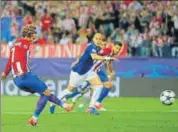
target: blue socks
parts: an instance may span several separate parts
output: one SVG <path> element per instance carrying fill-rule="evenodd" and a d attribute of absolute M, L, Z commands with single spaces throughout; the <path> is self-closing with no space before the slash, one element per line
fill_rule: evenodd
<path fill-rule="evenodd" d="M 108 94 L 110 90 L 109 88 L 104 87 L 102 90 L 100 95 L 97 101 L 101 103 L 103 100 Z"/>
<path fill-rule="evenodd" d="M 65 96 L 66 99 L 69 99 L 81 93 L 84 93 L 86 89 L 90 86 L 90 83 L 87 81 L 84 82 L 84 83 L 77 88 L 74 89 L 74 91 L 72 91 L 72 93 Z"/>
<path fill-rule="evenodd" d="M 42 94 L 38 101 L 36 109 L 34 113 L 34 115 L 37 119 L 43 110 L 49 98 L 49 96 L 43 95 Z"/>
<path fill-rule="evenodd" d="M 49 101 L 54 103 L 58 105 L 59 106 L 63 107 L 63 104 L 61 100 L 57 98 L 54 94 L 51 94 L 49 97 Z"/>
<path fill-rule="evenodd" d="M 65 96 L 66 99 L 69 99 L 77 95 L 77 94 L 81 94 L 80 93 L 77 88 L 75 88 L 72 93 Z"/>
<path fill-rule="evenodd" d="M 61 100 L 56 97 L 56 96 L 52 94 L 49 96 L 42 94 L 38 101 L 36 109 L 34 113 L 34 115 L 37 119 L 41 113 L 46 105 L 46 104 L 48 101 L 49 99 L 49 101 L 54 103 L 62 107 L 63 107 L 63 104 Z"/>

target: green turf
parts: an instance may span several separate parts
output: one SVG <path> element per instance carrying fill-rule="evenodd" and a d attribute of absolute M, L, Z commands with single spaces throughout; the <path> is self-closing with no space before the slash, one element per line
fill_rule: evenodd
<path fill-rule="evenodd" d="M 34 127 L 28 125 L 28 119 L 32 114 L 36 104 L 37 97 L 31 96 L 33 97 L 28 97 L 2 96 L 2 132 L 178 132 L 178 102 L 171 106 L 164 106 L 160 103 L 158 98 L 107 98 L 104 103 L 105 107 L 109 110 L 107 112 L 103 112 L 98 116 L 90 115 L 84 112 L 76 112 L 76 108 L 74 112 L 68 113 L 65 112 L 61 109 L 57 109 L 56 114 L 51 115 L 48 110 L 49 104 L 47 106 L 41 116 L 39 120 L 38 126 Z"/>

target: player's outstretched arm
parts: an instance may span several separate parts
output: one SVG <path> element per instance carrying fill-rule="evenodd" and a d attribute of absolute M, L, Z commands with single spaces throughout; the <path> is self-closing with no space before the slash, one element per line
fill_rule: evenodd
<path fill-rule="evenodd" d="M 92 59 L 95 60 L 117 60 L 117 59 L 113 57 L 103 56 L 96 54 L 91 54 Z"/>
<path fill-rule="evenodd" d="M 9 57 L 4 71 L 1 75 L 2 80 L 3 79 L 7 79 L 6 78 L 8 75 L 11 69 L 11 53 L 10 51 L 10 56 Z"/>
<path fill-rule="evenodd" d="M 105 66 L 106 66 L 106 69 L 108 73 L 113 73 L 114 71 L 114 69 L 112 65 L 112 61 L 108 61 Z"/>
<path fill-rule="evenodd" d="M 72 67 L 76 64 L 77 64 L 81 56 L 82 55 L 78 56 L 77 56 L 75 61 L 71 64 L 71 68 Z"/>
<path fill-rule="evenodd" d="M 110 79 L 113 80 L 114 80 L 115 76 L 115 72 L 111 61 L 110 61 L 106 63 L 106 70 Z"/>

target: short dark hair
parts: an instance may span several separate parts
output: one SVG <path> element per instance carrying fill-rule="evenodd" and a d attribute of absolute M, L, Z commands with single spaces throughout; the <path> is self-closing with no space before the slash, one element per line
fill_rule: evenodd
<path fill-rule="evenodd" d="M 114 45 L 119 45 L 121 48 L 123 44 L 121 43 L 123 42 L 117 41 L 116 41 L 115 40 Z"/>

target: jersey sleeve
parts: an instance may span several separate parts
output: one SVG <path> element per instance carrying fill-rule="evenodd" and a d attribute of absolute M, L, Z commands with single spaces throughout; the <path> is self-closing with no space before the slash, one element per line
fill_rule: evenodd
<path fill-rule="evenodd" d="M 92 46 L 88 46 L 86 50 L 86 53 L 90 55 L 94 53 L 97 53 L 97 49 L 96 48 Z"/>
<path fill-rule="evenodd" d="M 8 75 L 11 70 L 11 56 L 12 56 L 10 51 L 10 55 L 7 62 L 4 72 L 6 76 Z"/>

